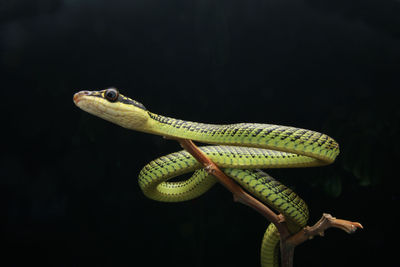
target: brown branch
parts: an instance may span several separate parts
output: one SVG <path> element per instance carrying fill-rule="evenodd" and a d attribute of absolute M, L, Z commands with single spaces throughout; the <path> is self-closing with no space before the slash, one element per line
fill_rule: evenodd
<path fill-rule="evenodd" d="M 360 223 L 336 218 L 324 212 L 320 220 L 312 226 L 307 226 L 297 233 L 292 235 L 286 239 L 281 239 L 281 253 L 282 266 L 293 266 L 293 259 L 294 251 L 295 247 L 304 242 L 313 239 L 317 235 L 324 236 L 324 231 L 331 227 L 338 228 L 350 234 L 354 233 L 358 228 L 363 229 L 363 227 Z"/>
<path fill-rule="evenodd" d="M 317 235 L 324 236 L 324 232 L 329 228 L 333 227 L 338 228 L 350 234 L 354 233 L 358 228 L 363 229 L 363 227 L 360 223 L 336 218 L 329 214 L 324 213 L 319 221 L 312 226 L 307 226 L 297 233 L 288 238 L 286 242 L 294 247 L 304 242 L 313 238 Z"/>
<path fill-rule="evenodd" d="M 203 165 L 206 171 L 216 177 L 220 183 L 230 191 L 233 195 L 234 201 L 239 202 L 252 208 L 261 214 L 276 226 L 279 232 L 280 236 L 281 262 L 282 267 L 293 267 L 293 262 L 294 250 L 296 246 L 312 238 L 317 235 L 323 236 L 326 229 L 333 227 L 341 229 L 349 233 L 354 233 L 359 228 L 363 228 L 360 223 L 335 218 L 328 214 L 324 213 L 321 219 L 313 226 L 307 226 L 297 233 L 292 235 L 290 234 L 283 215 L 277 215 L 267 206 L 249 194 L 224 173 L 220 169 L 217 165 L 204 154 L 191 140 L 176 138 L 176 139 L 184 149 L 190 153 L 193 157 Z"/>
<path fill-rule="evenodd" d="M 275 225 L 279 232 L 281 240 L 281 251 L 282 267 L 293 267 L 294 246 L 293 248 L 287 246 L 285 241 L 290 235 L 288 228 L 285 222 L 284 216 L 280 214 L 278 215 L 273 212 L 270 208 L 249 194 L 241 187 L 221 171 L 219 167 L 202 152 L 191 140 L 185 139 L 177 139 L 181 146 L 193 156 L 198 161 L 202 164 L 207 172 L 215 176 L 221 184 L 227 188 L 233 195 L 234 200 L 250 207 L 257 211 Z"/>
<path fill-rule="evenodd" d="M 276 225 L 278 229 L 282 228 L 282 221 L 281 217 L 276 214 L 264 204 L 249 194 L 224 173 L 220 169 L 217 165 L 206 156 L 191 140 L 185 139 L 177 139 L 181 146 L 187 151 L 202 164 L 207 172 L 215 176 L 221 184 L 227 188 L 233 195 L 235 201 L 241 203 L 250 207 L 254 209 L 270 221 Z"/>

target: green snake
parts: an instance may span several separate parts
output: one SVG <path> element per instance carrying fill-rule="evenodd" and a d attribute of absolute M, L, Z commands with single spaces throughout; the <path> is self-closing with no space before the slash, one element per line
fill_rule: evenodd
<path fill-rule="evenodd" d="M 114 87 L 106 90 L 96 91 L 80 91 L 74 95 L 74 102 L 82 110 L 126 128 L 138 131 L 159 135 L 169 138 L 177 138 L 188 139 L 212 145 L 199 148 L 230 177 L 246 190 L 267 205 L 284 215 L 290 230 L 293 234 L 306 225 L 309 214 L 307 206 L 304 201 L 291 190 L 264 172 L 258 169 L 277 168 L 287 168 L 321 166 L 332 163 L 339 153 L 339 147 L 336 141 L 327 135 L 305 129 L 268 124 L 246 123 L 223 125 L 208 124 L 181 120 L 155 114 L 147 110 L 144 105 L 119 93 Z M 216 183 L 216 178 L 206 172 L 202 166 L 187 151 L 180 151 L 161 157 L 150 162 L 139 173 L 139 185 L 145 195 L 150 198 L 158 201 L 173 202 L 189 200 L 202 195 Z M 273 266 L 278 266 L 279 235 L 275 226 L 271 223 L 265 232 L 261 247 L 261 263 L 262 267 Z M 195 172 L 188 180 L 175 182 L 167 181 L 175 177 L 190 172 Z"/>

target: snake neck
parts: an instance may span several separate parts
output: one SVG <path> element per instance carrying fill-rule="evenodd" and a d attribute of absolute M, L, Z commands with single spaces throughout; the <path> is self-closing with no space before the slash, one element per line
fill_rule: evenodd
<path fill-rule="evenodd" d="M 316 159 L 315 166 L 328 164 L 334 161 L 339 152 L 339 147 L 335 140 L 324 134 L 299 128 L 269 124 L 243 123 L 223 125 L 209 124 L 187 121 L 171 118 L 149 112 L 147 126 L 145 131 L 151 133 L 171 137 L 189 139 L 203 143 L 233 145 L 255 147 L 282 151 L 310 157 Z"/>
<path fill-rule="evenodd" d="M 149 117 L 147 124 L 147 131 L 154 134 L 161 135 L 167 137 L 171 137 L 187 139 L 191 139 L 197 141 L 208 143 L 217 143 L 213 139 L 208 136 L 206 130 L 215 125 L 201 123 L 181 120 L 160 115 L 151 112 L 147 112 Z"/>

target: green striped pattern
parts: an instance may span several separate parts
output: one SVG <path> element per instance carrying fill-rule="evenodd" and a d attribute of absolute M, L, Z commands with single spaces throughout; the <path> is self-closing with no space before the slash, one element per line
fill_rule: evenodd
<path fill-rule="evenodd" d="M 284 215 L 291 232 L 296 232 L 306 225 L 309 216 L 308 209 L 304 201 L 291 190 L 284 186 L 264 172 L 251 170 L 258 168 L 287 168 L 320 166 L 332 163 L 339 153 L 339 146 L 336 141 L 324 134 L 299 128 L 267 124 L 244 123 L 225 125 L 214 125 L 180 120 L 163 116 L 148 112 L 154 133 L 170 137 L 189 139 L 200 142 L 220 145 L 201 148 L 219 167 L 224 168 L 224 172 L 252 194 L 266 204 Z M 209 175 L 204 170 L 196 171 L 192 177 L 182 182 L 167 182 L 167 180 L 184 173 L 189 172 L 202 167 L 187 152 L 181 151 L 158 159 L 152 162 L 141 171 L 139 178 L 139 183 L 143 191 L 148 197 L 162 201 L 182 201 L 199 196 L 209 189 L 215 182 L 215 178 Z M 261 262 L 263 267 L 278 266 L 279 236 L 275 227 L 271 224 L 265 233 L 261 250 Z"/>
<path fill-rule="evenodd" d="M 279 244 L 280 240 L 279 233 L 275 225 L 271 223 L 267 228 L 267 229 L 263 237 L 260 254 L 261 254 L 261 266 L 266 267 L 278 267 L 279 265 Z"/>
<path fill-rule="evenodd" d="M 303 200 L 290 189 L 264 172 L 259 170 L 253 170 L 231 169 L 230 168 L 223 170 L 227 175 L 234 178 L 242 187 L 247 189 L 251 194 L 279 212 L 280 213 L 285 215 L 285 219 L 297 226 L 305 226 L 307 222 L 309 215 L 307 206 Z"/>
<path fill-rule="evenodd" d="M 292 127 L 268 124 L 244 123 L 225 125 L 218 125 L 193 122 L 180 120 L 163 116 L 148 112 L 151 119 L 155 122 L 158 133 L 163 135 L 188 139 L 211 144 L 224 144 L 264 148 L 293 153 L 313 158 L 314 165 L 323 165 L 333 162 L 336 157 L 339 153 L 339 146 L 335 140 L 324 134 L 304 129 Z"/>
<path fill-rule="evenodd" d="M 262 201 L 286 216 L 286 218 L 301 226 L 305 225 L 308 218 L 308 210 L 306 204 L 294 192 L 265 173 L 259 170 L 255 171 L 249 169 L 256 169 L 262 167 L 275 166 L 270 163 L 284 158 L 288 160 L 285 166 L 295 165 L 299 165 L 296 155 L 263 149 L 239 147 L 227 146 L 207 146 L 200 148 L 209 158 L 219 166 L 223 168 L 224 172 L 252 194 Z M 139 185 L 146 196 L 155 200 L 171 202 L 184 201 L 200 196 L 212 186 L 217 181 L 214 177 L 208 174 L 202 169 L 200 164 L 187 151 L 180 151 L 155 159 L 144 167 L 139 174 Z M 198 169 L 193 176 L 186 180 L 175 182 L 167 182 L 173 178 L 193 171 Z"/>
<path fill-rule="evenodd" d="M 226 174 L 257 198 L 280 213 L 284 214 L 290 230 L 294 232 L 305 226 L 309 215 L 307 206 L 304 201 L 291 190 L 264 172 L 253 168 L 265 167 L 277 167 L 285 160 L 285 167 L 302 166 L 308 164 L 299 160 L 297 155 L 288 153 L 263 149 L 231 146 L 206 146 L 200 148 L 211 160 L 221 167 Z M 202 195 L 216 183 L 216 179 L 205 171 L 197 161 L 187 151 L 180 151 L 155 159 L 144 167 L 139 174 L 139 185 L 146 196 L 157 201 L 174 202 L 189 200 Z M 277 266 L 278 259 L 277 257 L 279 238 L 276 228 L 271 224 L 265 233 L 261 249 L 261 258 L 262 266 Z M 189 179 L 174 182 L 168 181 L 178 176 L 186 174 L 195 171 Z"/>

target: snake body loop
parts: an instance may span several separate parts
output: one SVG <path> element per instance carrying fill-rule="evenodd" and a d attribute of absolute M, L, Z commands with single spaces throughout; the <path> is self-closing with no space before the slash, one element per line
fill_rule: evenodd
<path fill-rule="evenodd" d="M 228 175 L 250 193 L 285 216 L 290 232 L 296 232 L 306 225 L 308 218 L 308 208 L 304 201 L 291 190 L 264 172 L 257 169 L 308 167 L 325 165 L 333 162 L 339 153 L 339 146 L 333 139 L 324 134 L 299 128 L 267 124 L 245 123 L 222 125 L 206 124 L 175 119 L 155 114 L 149 111 L 140 103 L 122 95 L 115 88 L 99 91 L 82 91 L 74 94 L 74 101 L 77 106 L 90 113 L 129 129 L 170 137 L 189 139 L 205 143 L 217 145 L 200 147 L 200 149 Z M 201 165 L 187 151 L 180 151 L 156 159 L 149 163 L 139 172 L 139 185 L 146 196 L 154 200 L 172 202 L 189 200 L 201 195 L 209 189 L 216 183 L 216 179 L 203 170 Z M 261 249 L 261 263 L 263 267 L 279 265 L 277 257 L 279 238 L 276 228 L 271 223 L 264 236 Z M 195 172 L 188 180 L 176 182 L 167 181 L 175 177 L 190 172 Z"/>

